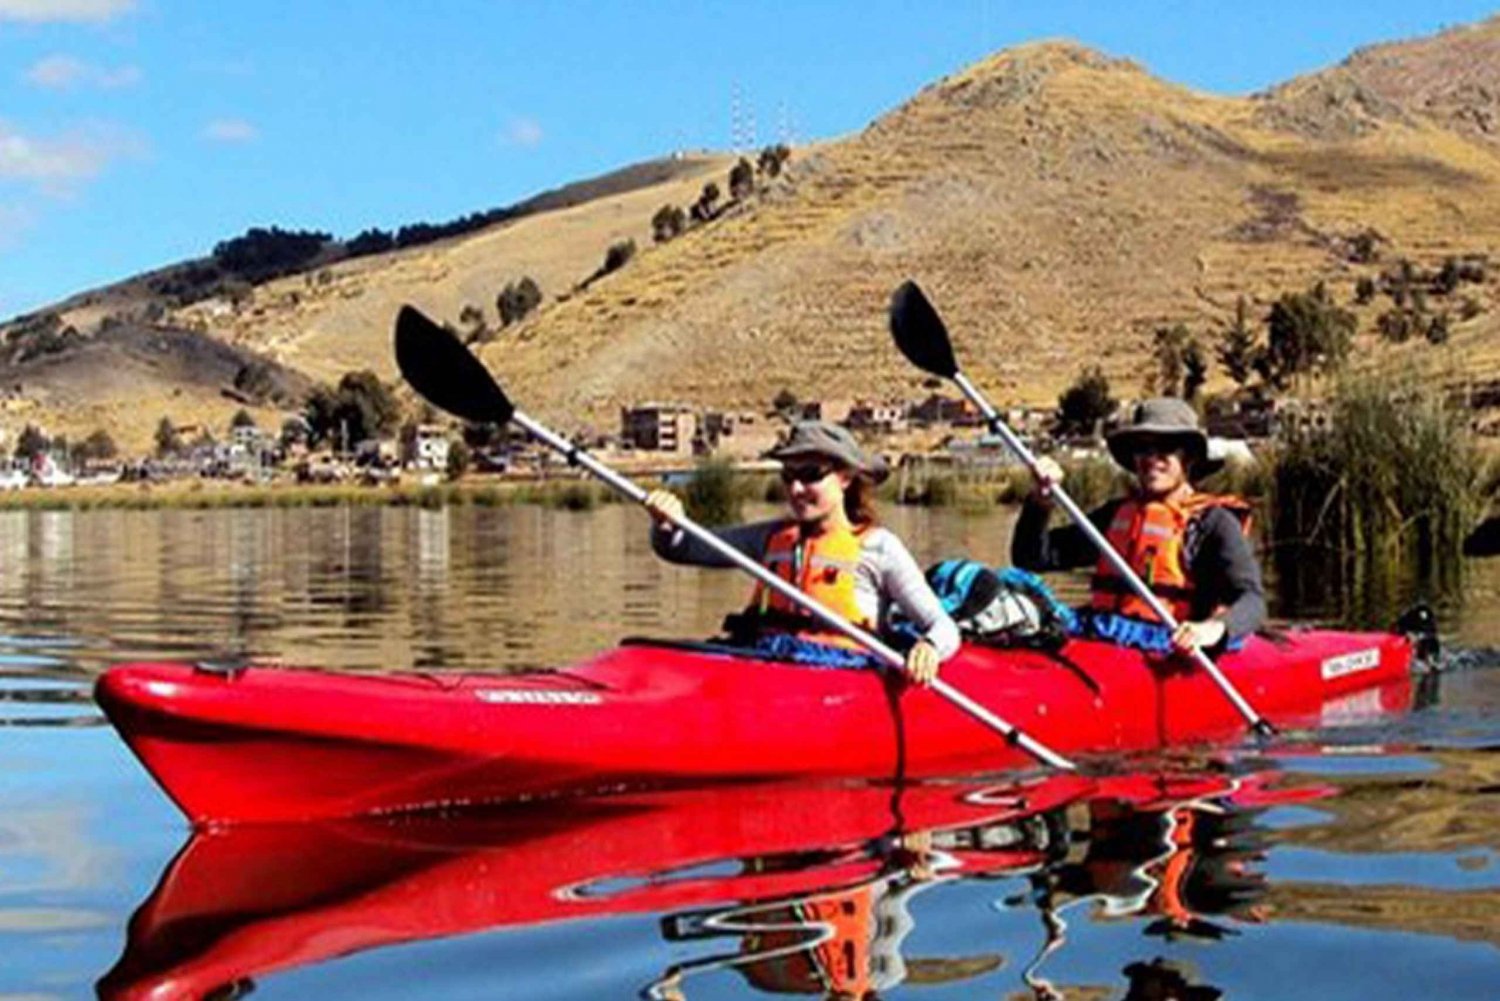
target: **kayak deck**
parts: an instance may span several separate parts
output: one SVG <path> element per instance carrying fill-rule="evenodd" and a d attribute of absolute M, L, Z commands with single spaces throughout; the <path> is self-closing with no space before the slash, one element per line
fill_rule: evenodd
<path fill-rule="evenodd" d="M 95 697 L 131 748 L 172 799 L 196 824 L 328 818 L 630 788 L 676 788 L 716 783 L 830 777 L 895 778 L 1031 767 L 1030 756 L 934 694 L 883 674 L 760 661 L 712 644 L 628 643 L 562 672 L 358 675 L 271 666 L 215 671 L 184 663 L 134 663 L 114 667 L 99 679 Z M 1058 652 L 966 646 L 943 667 L 947 682 L 1049 746 L 1066 754 L 1120 753 L 1234 738 L 1244 723 L 1202 671 L 1105 644 L 1075 640 Z M 1262 714 L 1280 727 L 1313 725 L 1402 708 L 1409 699 L 1410 642 L 1393 634 L 1296 631 L 1277 643 L 1257 636 L 1219 661 L 1222 670 Z"/>

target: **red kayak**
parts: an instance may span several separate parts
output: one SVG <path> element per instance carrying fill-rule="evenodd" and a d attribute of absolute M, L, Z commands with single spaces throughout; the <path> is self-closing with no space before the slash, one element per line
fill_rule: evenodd
<path fill-rule="evenodd" d="M 1236 776 L 1217 771 L 1127 775 L 1098 779 L 1063 774 L 997 784 L 932 783 L 893 788 L 846 784 L 730 786 L 707 791 L 633 793 L 444 818 L 346 820 L 303 825 L 248 825 L 195 833 L 131 919 L 126 953 L 98 985 L 106 1001 L 153 1001 L 204 997 L 243 979 L 373 948 L 508 927 L 627 914 L 671 913 L 667 931 L 714 926 L 703 917 L 731 909 L 765 911 L 777 902 L 827 898 L 893 875 L 918 851 L 940 852 L 943 878 L 1036 872 L 1067 857 L 1072 839 L 1059 835 L 1060 811 L 1079 803 L 1149 815 L 1205 799 L 1249 808 L 1319 797 L 1318 786 L 1282 787 L 1275 772 Z M 1142 850 L 1153 856 L 1161 847 L 1149 841 Z"/>
<path fill-rule="evenodd" d="M 148 770 L 195 824 L 319 819 L 634 788 L 682 788 L 713 783 L 836 777 L 887 779 L 1003 770 L 1035 764 L 1026 754 L 934 694 L 879 674 L 757 660 L 731 648 L 706 644 L 630 642 L 570 669 L 544 672 L 352 674 L 268 667 L 229 669 L 178 663 L 134 663 L 111 668 L 97 684 L 96 700 Z M 1233 738 L 1244 731 L 1241 718 L 1200 670 L 1103 643 L 1072 641 L 1060 653 L 968 646 L 944 666 L 945 680 L 1064 754 L 1119 753 Z M 1279 727 L 1312 725 L 1402 708 L 1409 701 L 1411 642 L 1396 634 L 1295 631 L 1274 641 L 1257 637 L 1219 661 L 1224 672 L 1261 713 Z"/>

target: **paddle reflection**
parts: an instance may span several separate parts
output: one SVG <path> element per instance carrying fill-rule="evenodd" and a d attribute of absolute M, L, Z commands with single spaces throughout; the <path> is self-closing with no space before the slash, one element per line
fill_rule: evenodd
<path fill-rule="evenodd" d="M 1139 920 L 1146 936 L 1215 938 L 1234 933 L 1236 924 L 1264 920 L 1257 814 L 1268 806 L 1318 797 L 1322 789 L 1285 787 L 1274 773 L 1207 770 L 1091 778 L 1070 775 L 999 784 L 957 783 L 881 786 L 765 786 L 686 793 L 635 794 L 462 816 L 248 827 L 194 834 L 131 919 L 125 953 L 97 985 L 105 999 L 235 996 L 254 978 L 368 949 L 488 930 L 621 915 L 655 915 L 675 962 L 634 990 L 647 997 L 685 1001 L 713 974 L 737 979 L 752 993 L 797 993 L 844 1001 L 885 996 L 903 983 L 957 982 L 991 975 L 1007 962 L 999 948 L 936 958 L 910 955 L 922 897 L 947 884 L 995 880 L 991 912 L 1035 911 L 1041 927 L 1030 941 L 1012 943 L 1022 980 L 1039 999 L 1062 996 L 1045 974 L 1049 958 L 1065 947 L 1071 920 Z M 1196 997 L 1214 997 L 1150 955 L 1123 970 L 1134 997 L 1168 996 L 1151 992 L 1174 977 Z"/>

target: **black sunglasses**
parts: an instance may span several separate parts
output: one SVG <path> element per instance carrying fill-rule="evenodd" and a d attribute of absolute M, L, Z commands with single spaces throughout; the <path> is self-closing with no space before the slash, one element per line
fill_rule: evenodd
<path fill-rule="evenodd" d="M 783 483 L 790 484 L 795 482 L 807 485 L 812 485 L 822 480 L 833 471 L 833 467 L 821 464 L 802 464 L 784 466 L 779 473 Z"/>

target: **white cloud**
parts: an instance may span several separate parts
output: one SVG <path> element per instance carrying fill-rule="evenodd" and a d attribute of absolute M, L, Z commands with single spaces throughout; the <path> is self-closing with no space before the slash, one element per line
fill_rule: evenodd
<path fill-rule="evenodd" d="M 33 23 L 61 22 L 74 23 L 103 23 L 132 10 L 137 6 L 136 0 L 0 0 L 0 22 L 5 20 Z"/>
<path fill-rule="evenodd" d="M 502 146 L 530 148 L 538 146 L 543 138 L 543 131 L 539 123 L 529 118 L 515 118 L 508 123 L 502 133 L 500 140 Z"/>
<path fill-rule="evenodd" d="M 0 120 L 0 181 L 11 180 L 31 183 L 50 195 L 67 196 L 80 184 L 97 176 L 112 162 L 122 158 L 142 155 L 146 148 L 143 140 L 117 127 L 105 125 L 92 125 L 53 137 L 37 137 L 23 134 Z"/>
<path fill-rule="evenodd" d="M 34 86 L 50 89 L 65 90 L 80 86 L 93 86 L 105 89 L 128 87 L 140 81 L 141 73 L 138 67 L 128 65 L 110 69 L 94 66 L 72 57 L 64 55 L 53 55 L 40 60 L 26 72 L 26 80 Z"/>
<path fill-rule="evenodd" d="M 260 132 L 253 124 L 241 119 L 217 119 L 207 123 L 202 132 L 202 137 L 213 142 L 232 144 L 253 142 L 259 138 Z"/>

